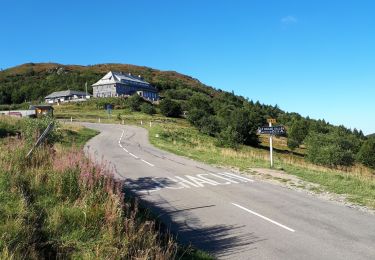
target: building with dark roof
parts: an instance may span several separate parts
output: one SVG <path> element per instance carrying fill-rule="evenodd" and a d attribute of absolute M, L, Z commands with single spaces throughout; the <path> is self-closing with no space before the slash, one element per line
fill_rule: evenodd
<path fill-rule="evenodd" d="M 34 110 L 35 112 L 36 117 L 40 117 L 42 116 L 49 115 L 53 116 L 53 112 L 54 108 L 50 105 L 33 105 L 31 106 L 30 106 L 29 110 Z"/>
<path fill-rule="evenodd" d="M 112 97 L 127 96 L 132 95 L 136 93 L 142 97 L 149 100 L 158 100 L 159 98 L 157 89 L 147 82 L 143 80 L 142 76 L 134 76 L 129 73 L 127 74 L 120 72 L 114 72 L 110 71 L 101 79 L 99 81 L 92 85 L 93 89 L 93 96 L 98 98 L 103 97 Z"/>
<path fill-rule="evenodd" d="M 65 91 L 60 91 L 54 92 L 45 97 L 45 102 L 48 103 L 52 104 L 53 103 L 67 102 L 74 101 L 84 101 L 90 98 L 90 95 L 85 92 L 72 90 L 63 90 Z"/>

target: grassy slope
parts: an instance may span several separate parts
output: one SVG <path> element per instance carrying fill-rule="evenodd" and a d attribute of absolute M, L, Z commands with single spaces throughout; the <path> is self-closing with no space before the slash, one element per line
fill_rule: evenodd
<path fill-rule="evenodd" d="M 269 167 L 268 156 L 267 150 L 243 146 L 236 150 L 225 148 L 219 148 L 215 146 L 216 139 L 201 134 L 190 126 L 175 124 L 156 126 L 150 129 L 150 141 L 156 146 L 174 153 L 219 166 L 232 167 L 251 173 L 251 168 L 256 167 Z M 282 169 L 288 173 L 295 175 L 304 180 L 314 183 L 319 184 L 324 190 L 339 194 L 347 194 L 349 201 L 375 208 L 375 183 L 374 172 L 369 169 L 358 166 L 349 169 L 335 170 L 314 165 L 307 163 L 299 156 L 289 154 L 275 153 L 275 168 Z"/>
<path fill-rule="evenodd" d="M 151 143 L 160 148 L 180 155 L 189 157 L 193 159 L 220 166 L 237 168 L 242 171 L 251 173 L 251 168 L 258 167 L 269 167 L 268 138 L 261 138 L 263 149 L 246 146 L 242 146 L 237 150 L 217 147 L 215 138 L 204 135 L 200 133 L 183 119 L 170 119 L 159 115 L 151 116 L 136 112 L 132 112 L 125 110 L 115 110 L 114 115 L 109 119 L 102 119 L 101 122 L 116 123 L 122 122 L 117 119 L 116 114 L 120 113 L 126 124 L 127 123 L 140 125 L 141 120 L 143 122 L 143 126 L 149 129 Z M 304 149 L 299 149 L 297 154 L 289 153 L 286 144 L 286 139 L 279 138 L 275 140 L 276 147 L 282 152 L 275 152 L 275 168 L 285 170 L 287 173 L 295 175 L 307 181 L 319 184 L 323 190 L 339 194 L 347 194 L 349 200 L 355 203 L 375 208 L 375 184 L 374 171 L 358 165 L 347 169 L 331 169 L 311 164 L 305 161 L 303 157 Z M 61 106 L 55 110 L 57 116 L 70 117 L 69 115 L 77 115 L 79 112 L 79 119 L 97 122 L 99 116 L 106 117 L 105 111 L 95 110 L 76 110 L 75 105 L 69 105 L 65 106 Z M 149 126 L 149 121 L 153 121 L 151 129 Z"/>
<path fill-rule="evenodd" d="M 0 193 L 0 259 L 21 258 L 26 255 L 32 259 L 43 257 L 53 257 L 57 254 L 66 257 L 90 258 L 95 257 L 101 258 L 119 256 L 125 257 L 132 256 L 166 259 L 177 257 L 181 259 L 213 259 L 208 254 L 190 247 L 176 247 L 173 241 L 162 237 L 153 228 L 154 220 L 141 209 L 137 210 L 131 210 L 132 204 L 123 204 L 127 208 L 123 214 L 120 209 L 122 195 L 116 191 L 116 183 L 96 177 L 86 184 L 79 181 L 80 175 L 90 173 L 92 169 L 101 170 L 84 158 L 80 150 L 89 139 L 96 135 L 96 131 L 76 125 L 62 124 L 60 128 L 63 137 L 62 142 L 55 145 L 54 152 L 47 149 L 41 149 L 36 152 L 32 163 L 22 160 L 25 150 L 22 141 L 15 139 L 0 139 Z M 18 132 L 21 119 L 4 117 L 0 128 L 7 130 L 12 133 L 15 128 Z M 85 186 L 89 183 L 97 184 L 93 186 Z M 51 151 L 55 156 L 51 161 Z M 104 181 L 106 185 L 100 185 Z M 124 227 L 122 223 L 128 223 Z M 9 150 L 10 145 L 13 149 Z"/>
<path fill-rule="evenodd" d="M 136 75 L 141 75 L 147 81 L 161 89 L 179 86 L 192 89 L 196 91 L 212 95 L 216 93 L 212 88 L 203 84 L 196 79 L 173 71 L 162 71 L 148 67 L 125 64 L 101 64 L 88 66 L 72 65 L 65 65 L 54 63 L 28 63 L 1 71 L 0 72 L 0 92 L 7 93 L 14 96 L 20 96 L 12 103 L 21 103 L 25 100 L 29 101 L 38 100 L 42 101 L 43 97 L 55 91 L 70 89 L 80 90 L 84 91 L 86 81 L 87 82 L 89 92 L 92 93 L 92 89 L 91 85 L 100 79 L 109 71 L 119 71 Z M 17 94 L 15 94 L 14 90 L 17 90 Z"/>

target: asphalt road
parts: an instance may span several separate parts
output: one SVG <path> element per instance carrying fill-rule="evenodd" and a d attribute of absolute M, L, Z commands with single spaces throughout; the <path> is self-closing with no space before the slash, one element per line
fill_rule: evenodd
<path fill-rule="evenodd" d="M 253 181 L 250 177 L 207 165 L 157 149 L 148 143 L 148 130 L 133 126 L 84 123 L 89 127 L 102 132 L 87 143 L 86 149 L 99 160 L 107 160 L 114 166 L 117 177 L 126 180 L 127 187 L 136 192 L 171 229 L 182 243 L 191 243 L 221 259 L 334 259 L 375 259 L 375 216 L 311 196 L 307 194 L 260 181 Z"/>

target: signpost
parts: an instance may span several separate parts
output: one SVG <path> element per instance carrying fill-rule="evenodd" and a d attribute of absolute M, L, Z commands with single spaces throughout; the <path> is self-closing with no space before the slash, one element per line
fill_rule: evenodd
<path fill-rule="evenodd" d="M 272 169 L 273 167 L 273 135 L 281 135 L 285 133 L 285 128 L 282 126 L 272 126 L 272 124 L 276 124 L 276 119 L 273 119 L 271 118 L 266 121 L 270 124 L 269 125 L 268 127 L 262 127 L 258 129 L 258 133 L 261 134 L 269 134 L 270 136 L 270 165 Z"/>

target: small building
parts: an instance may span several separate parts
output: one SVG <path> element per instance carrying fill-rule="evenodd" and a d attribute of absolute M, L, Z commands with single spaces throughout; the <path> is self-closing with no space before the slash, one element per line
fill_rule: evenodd
<path fill-rule="evenodd" d="M 11 110 L 7 111 L 0 111 L 0 115 L 10 116 L 15 117 L 34 117 L 35 115 L 35 110 Z"/>
<path fill-rule="evenodd" d="M 64 102 L 74 102 L 85 101 L 90 98 L 91 95 L 87 94 L 86 92 L 71 90 L 67 90 L 63 91 L 60 91 L 54 92 L 45 97 L 45 102 L 49 104 Z"/>
<path fill-rule="evenodd" d="M 143 80 L 143 78 L 139 75 L 134 77 L 131 73 L 126 74 L 121 72 L 115 72 L 109 71 L 104 77 L 94 84 L 92 85 L 93 89 L 93 97 L 99 98 L 102 97 L 114 97 L 127 96 L 132 95 L 136 93 L 142 97 L 149 100 L 155 101 L 159 99 L 158 92 L 156 88 L 149 83 Z"/>
<path fill-rule="evenodd" d="M 49 105 L 32 105 L 31 107 L 30 105 L 30 110 L 34 110 L 35 111 L 35 115 L 36 117 L 40 117 L 45 115 L 49 115 L 53 116 L 53 107 Z"/>

